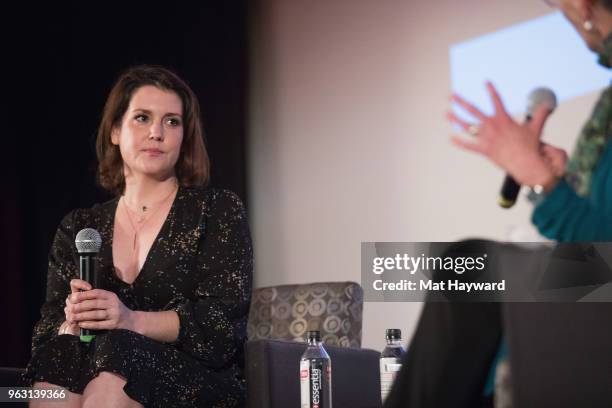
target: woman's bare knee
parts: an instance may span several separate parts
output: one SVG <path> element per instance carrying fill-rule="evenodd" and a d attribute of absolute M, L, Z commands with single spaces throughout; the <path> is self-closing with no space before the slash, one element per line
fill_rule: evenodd
<path fill-rule="evenodd" d="M 91 380 L 86 387 L 83 394 L 82 408 L 99 407 L 120 407 L 131 408 L 142 407 L 141 404 L 131 399 L 123 390 L 123 388 L 127 381 L 122 376 L 109 372 L 101 372 L 98 376 Z"/>
<path fill-rule="evenodd" d="M 68 398 L 64 401 L 58 401 L 32 400 L 29 404 L 30 408 L 81 408 L 81 395 L 79 394 L 73 393 L 62 387 L 48 382 L 36 382 L 32 385 L 34 389 L 54 389 L 65 390 L 66 394 Z"/>

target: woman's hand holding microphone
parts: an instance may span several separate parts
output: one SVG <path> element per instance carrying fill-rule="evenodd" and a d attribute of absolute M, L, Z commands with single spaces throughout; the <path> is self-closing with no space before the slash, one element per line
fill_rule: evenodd
<path fill-rule="evenodd" d="M 70 282 L 71 294 L 67 297 L 65 311 L 66 320 L 60 327 L 58 334 L 65 334 L 80 335 L 80 328 L 99 330 L 126 329 L 135 331 L 135 325 L 134 312 L 124 305 L 115 293 L 101 289 L 93 289 L 89 283 L 80 279 L 72 279 Z"/>
<path fill-rule="evenodd" d="M 476 138 L 468 141 L 456 135 L 451 136 L 452 143 L 463 149 L 481 154 L 489 159 L 513 177 L 519 184 L 532 187 L 538 185 L 542 186 L 545 192 L 551 190 L 556 184 L 565 171 L 565 165 L 567 161 L 567 154 L 563 150 L 541 142 L 540 137 L 544 124 L 550 113 L 549 107 L 545 105 L 541 106 L 535 111 L 532 120 L 522 124 L 518 123 L 507 113 L 499 95 L 491 83 L 487 83 L 487 88 L 496 110 L 493 116 L 487 116 L 474 106 L 457 95 L 453 95 L 452 100 L 480 121 L 477 125 L 466 122 L 450 110 L 447 115 L 449 121 L 457 125 Z"/>

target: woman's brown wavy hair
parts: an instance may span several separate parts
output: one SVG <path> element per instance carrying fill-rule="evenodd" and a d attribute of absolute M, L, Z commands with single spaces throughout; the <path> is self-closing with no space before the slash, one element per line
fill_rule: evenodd
<path fill-rule="evenodd" d="M 121 126 L 121 122 L 130 102 L 132 96 L 136 90 L 145 85 L 152 85 L 161 90 L 174 92 L 179 96 L 182 102 L 184 134 L 180 153 L 175 166 L 175 172 L 180 185 L 185 187 L 202 186 L 208 183 L 210 172 L 210 164 L 208 155 L 205 145 L 199 105 L 197 98 L 188 85 L 173 72 L 163 67 L 151 65 L 140 65 L 128 69 L 119 76 L 112 89 L 105 104 L 101 121 L 98 129 L 96 143 L 96 151 L 98 162 L 98 182 L 106 190 L 116 195 L 124 193 L 125 183 L 123 162 L 118 145 L 111 144 L 111 130 Z"/>

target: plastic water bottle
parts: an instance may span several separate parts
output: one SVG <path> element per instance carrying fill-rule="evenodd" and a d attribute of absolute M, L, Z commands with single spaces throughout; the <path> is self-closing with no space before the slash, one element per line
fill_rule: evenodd
<path fill-rule="evenodd" d="M 394 381 L 401 368 L 401 359 L 405 351 L 401 338 L 401 329 L 387 329 L 385 335 L 387 345 L 381 354 L 380 363 L 381 400 L 384 402 L 392 387 Z"/>
<path fill-rule="evenodd" d="M 319 331 L 307 331 L 307 337 L 308 347 L 302 356 L 300 362 L 301 405 L 301 408 L 332 408 L 331 385 L 331 361 L 329 356 L 321 343 L 321 336 Z"/>

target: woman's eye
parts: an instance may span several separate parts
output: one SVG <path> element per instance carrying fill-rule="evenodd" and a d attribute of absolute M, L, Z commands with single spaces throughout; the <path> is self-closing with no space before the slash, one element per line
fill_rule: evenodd
<path fill-rule="evenodd" d="M 176 118 L 168 118 L 167 120 L 167 124 L 174 127 L 179 126 L 181 123 L 180 119 Z"/>
<path fill-rule="evenodd" d="M 147 115 L 141 114 L 139 114 L 135 116 L 134 119 L 139 122 L 146 122 L 148 118 Z"/>

